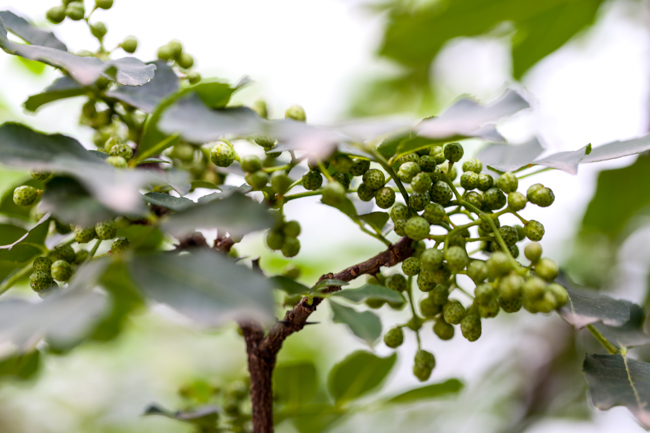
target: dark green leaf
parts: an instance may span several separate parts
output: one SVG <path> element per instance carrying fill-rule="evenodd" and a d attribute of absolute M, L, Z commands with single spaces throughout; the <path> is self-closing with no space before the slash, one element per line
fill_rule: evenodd
<path fill-rule="evenodd" d="M 342 305 L 330 300 L 330 305 L 333 312 L 333 322 L 338 323 L 345 324 L 355 335 L 367 343 L 372 346 L 381 334 L 382 328 L 381 321 L 377 315 L 369 311 L 359 312 L 351 308 Z"/>
<path fill-rule="evenodd" d="M 27 233 L 27 229 L 10 224 L 0 224 L 0 245 L 5 245 L 12 244 L 17 241 Z"/>
<path fill-rule="evenodd" d="M 172 412 L 156 405 L 151 405 L 145 410 L 144 415 L 160 415 L 172 419 L 204 427 L 215 427 L 219 418 L 219 412 L 218 408 L 210 406 L 203 407 L 190 411 L 180 411 Z"/>
<path fill-rule="evenodd" d="M 270 279 L 274 287 L 283 291 L 288 294 L 293 295 L 302 294 L 300 295 L 305 295 L 310 292 L 310 288 L 292 279 L 285 276 L 275 276 Z"/>
<path fill-rule="evenodd" d="M 348 285 L 349 283 L 341 280 L 335 279 L 324 279 L 320 281 L 313 287 L 313 290 L 318 290 L 325 287 L 340 287 Z"/>
<path fill-rule="evenodd" d="M 605 170 L 599 174 L 595 193 L 585 212 L 582 223 L 583 230 L 594 231 L 605 234 L 611 239 L 616 239 L 620 236 L 633 218 L 645 213 L 650 203 L 650 196 L 644 188 L 635 186 L 650 185 L 650 158 L 641 155 L 635 163 L 627 167 Z"/>
<path fill-rule="evenodd" d="M 144 195 L 143 199 L 148 203 L 163 207 L 175 211 L 182 211 L 188 208 L 196 205 L 196 203 L 189 199 L 182 197 L 177 197 L 166 194 L 154 192 L 151 192 Z"/>
<path fill-rule="evenodd" d="M 498 144 L 491 144 L 482 149 L 476 157 L 480 160 L 487 166 L 493 167 L 502 172 L 513 171 L 530 163 L 536 159 L 544 150 L 537 139 L 533 139 L 521 145 Z"/>
<path fill-rule="evenodd" d="M 341 362 L 333 367 L 328 378 L 328 388 L 331 394 L 337 402 L 350 401 L 376 390 L 386 378 L 392 369 L 398 356 L 394 353 L 386 358 L 381 358 L 372 353 L 364 351 L 358 351 L 351 354 Z"/>
<path fill-rule="evenodd" d="M 298 411 L 288 414 L 293 420 L 295 427 L 299 433 L 321 433 L 327 431 L 340 419 L 344 416 L 345 410 L 326 404 L 313 404 L 301 406 Z"/>
<path fill-rule="evenodd" d="M 58 50 L 67 51 L 66 45 L 61 41 L 51 32 L 39 29 L 40 28 L 35 27 L 25 19 L 9 11 L 0 11 L 0 19 L 2 19 L 7 30 L 19 37 L 30 44 L 53 48 Z"/>
<path fill-rule="evenodd" d="M 569 302 L 557 311 L 563 319 L 577 329 L 580 329 L 590 324 L 601 322 L 607 325 L 620 327 L 630 320 L 630 309 L 626 303 L 601 294 L 593 290 L 588 290 L 571 287 L 565 284 L 569 297 Z"/>
<path fill-rule="evenodd" d="M 205 250 L 182 255 L 160 254 L 137 257 L 130 263 L 131 274 L 137 284 L 147 296 L 158 302 L 168 305 L 203 325 L 210 326 L 218 325 L 229 319 L 243 317 L 268 319 L 273 316 L 274 309 L 270 281 L 258 273 L 236 263 L 222 254 Z"/>
<path fill-rule="evenodd" d="M 338 291 L 331 294 L 330 296 L 342 297 L 354 302 L 362 302 L 368 299 L 378 300 L 382 300 L 393 303 L 402 303 L 406 301 L 400 293 L 383 286 L 371 284 L 366 284 L 356 289 L 347 289 Z"/>
<path fill-rule="evenodd" d="M 643 331 L 643 327 L 645 320 L 645 315 L 643 310 L 639 305 L 626 301 L 621 301 L 628 306 L 630 313 L 630 319 L 626 323 L 619 327 L 609 326 L 599 323 L 595 323 L 594 326 L 605 338 L 619 348 L 624 347 L 631 347 L 644 345 L 650 342 L 650 337 Z"/>
<path fill-rule="evenodd" d="M 641 362 L 618 355 L 587 355 L 583 367 L 584 372 L 587 380 L 592 401 L 595 406 L 602 410 L 608 410 L 615 406 L 626 406 L 645 428 L 650 428 L 650 364 Z"/>
<path fill-rule="evenodd" d="M 35 376 L 41 365 L 41 356 L 40 351 L 36 350 L 28 353 L 16 355 L 0 360 L 0 379 L 10 379 L 27 380 Z"/>
<path fill-rule="evenodd" d="M 26 266 L 35 258 L 48 251 L 44 244 L 50 224 L 49 215 L 47 215 L 28 232 L 26 232 L 13 242 L 0 246 L 0 278 L 4 279 L 14 270 Z M 17 234 L 16 229 L 8 229 L 13 235 Z"/>
<path fill-rule="evenodd" d="M 137 165 L 148 164 L 156 163 L 165 164 L 169 164 L 172 162 L 163 159 L 155 158 L 145 158 L 147 159 L 142 160 L 137 163 Z M 192 185 L 193 185 L 195 181 L 192 181 Z"/>
<path fill-rule="evenodd" d="M 206 181 L 200 180 L 192 180 L 191 183 L 191 190 L 193 190 L 197 188 L 214 189 L 220 189 L 220 186 L 214 183 Z"/>
<path fill-rule="evenodd" d="M 40 207 L 46 211 L 50 211 L 54 217 L 58 220 L 65 223 L 72 223 L 87 226 L 109 219 L 117 217 L 119 214 L 106 207 L 92 196 L 85 187 L 76 180 L 69 177 L 56 176 L 48 182 L 48 185 L 43 194 Z M 139 215 L 143 215 L 142 212 L 133 214 Z"/>
<path fill-rule="evenodd" d="M 104 62 L 96 57 L 82 57 L 57 49 L 44 46 L 16 44 L 8 39 L 6 27 L 0 18 L 0 46 L 5 52 L 41 62 L 67 71 L 73 79 L 83 86 L 91 85 L 101 76 L 112 78 L 107 72 L 112 69 L 116 70 L 115 79 L 120 85 L 139 86 L 149 82 L 155 75 L 155 65 L 147 65 L 135 58 L 129 57 Z"/>
<path fill-rule="evenodd" d="M 149 225 L 144 225 L 134 224 L 129 226 L 121 228 L 118 228 L 117 235 L 119 237 L 121 236 L 126 237 L 130 240 L 132 249 L 141 252 L 158 250 L 166 238 L 161 230 L 157 227 Z"/>
<path fill-rule="evenodd" d="M 236 192 L 222 199 L 212 201 L 205 204 L 198 204 L 171 215 L 162 225 L 164 229 L 177 237 L 194 231 L 198 228 L 217 228 L 227 231 L 233 235 L 240 236 L 255 231 L 271 227 L 275 221 L 267 207 L 254 201 L 250 198 Z"/>
<path fill-rule="evenodd" d="M 65 76 L 55 80 L 53 84 L 48 87 L 41 93 L 29 97 L 24 104 L 25 109 L 28 111 L 34 112 L 42 106 L 51 102 L 63 99 L 81 96 L 87 94 L 88 90 L 80 85 L 70 77 Z"/>
<path fill-rule="evenodd" d="M 292 406 L 297 406 L 307 404 L 316 394 L 318 385 L 316 368 L 312 361 L 303 361 L 301 362 L 290 363 L 277 365 L 273 374 L 274 397 L 280 402 Z"/>
<path fill-rule="evenodd" d="M 140 87 L 126 86 L 118 86 L 116 89 L 106 92 L 106 96 L 117 99 L 141 110 L 147 113 L 152 113 L 159 104 L 168 96 L 178 91 L 179 87 L 179 79 L 166 61 L 155 61 L 156 69 L 155 77 L 149 82 Z"/>
<path fill-rule="evenodd" d="M 365 222 L 373 228 L 376 232 L 381 232 L 384 227 L 390 218 L 388 213 L 384 212 L 374 212 L 358 216 L 361 220 Z"/>
<path fill-rule="evenodd" d="M 458 394 L 463 388 L 463 383 L 457 379 L 450 379 L 441 383 L 428 385 L 407 391 L 394 396 L 386 400 L 387 403 L 394 403 L 399 404 L 410 403 L 429 400 L 452 394 Z"/>

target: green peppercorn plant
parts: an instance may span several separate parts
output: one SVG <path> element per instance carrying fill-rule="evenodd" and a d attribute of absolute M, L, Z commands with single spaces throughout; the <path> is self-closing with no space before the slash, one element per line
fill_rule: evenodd
<path fill-rule="evenodd" d="M 612 356 L 625 357 L 628 344 L 612 339 L 606 325 L 624 326 L 630 318 L 604 316 L 596 301 L 571 288 L 554 260 L 543 256 L 544 209 L 555 202 L 555 192 L 540 182 L 522 190 L 518 180 L 536 173 L 533 166 L 576 172 L 579 164 L 638 153 L 650 147 L 621 142 L 538 158 L 539 152 L 529 152 L 530 160 L 511 158 L 514 146 L 491 143 L 475 157 L 466 156 L 462 139 L 502 140 L 492 122 L 529 106 L 514 90 L 487 107 L 465 99 L 448 111 L 416 124 L 364 123 L 326 128 L 308 124 L 305 109 L 295 104 L 276 120 L 262 100 L 248 107 L 230 105 L 230 97 L 248 81 L 234 85 L 201 77 L 183 44 L 175 39 L 158 48 L 157 59 L 147 63 L 132 57 L 112 58 L 137 52 L 138 40 L 131 35 L 112 50 L 102 43 L 109 27 L 95 19 L 100 9 L 111 9 L 113 0 L 97 0 L 89 11 L 83 1 L 65 1 L 46 12 L 49 22 L 81 21 L 99 43 L 98 50 L 70 53 L 62 41 L 11 12 L 0 12 L 0 46 L 7 53 L 46 63 L 62 73 L 50 87 L 25 101 L 29 111 L 63 98 L 84 97 L 79 123 L 95 132 L 91 144 L 58 134 L 47 135 L 15 122 L 0 125 L 0 152 L 4 164 L 29 170 L 31 177 L 5 193 L 0 204 L 0 214 L 22 221 L 1 249 L 0 294 L 25 280 L 42 299 L 40 309 L 63 312 L 72 298 L 89 306 L 74 320 L 80 328 L 67 333 L 52 324 L 48 334 L 31 336 L 53 350 L 65 352 L 86 339 L 103 341 L 116 337 L 127 317 L 150 300 L 166 304 L 204 326 L 213 327 L 235 318 L 247 346 L 249 376 L 211 393 L 215 407 L 199 409 L 203 384 L 191 384 L 181 390 L 193 411 L 176 413 L 153 405 L 146 412 L 192 423 L 201 432 L 236 431 L 272 432 L 275 419 L 299 418 L 301 405 L 271 386 L 273 377 L 291 377 L 293 370 L 275 364 L 284 339 L 303 329 L 321 301 L 329 302 L 335 322 L 343 324 L 372 347 L 382 335 L 380 315 L 348 304 L 405 311 L 403 322 L 383 332 L 384 345 L 394 350 L 413 336 L 417 346 L 410 356 L 413 376 L 423 383 L 435 376 L 436 356 L 421 337 L 430 331 L 442 341 L 454 339 L 457 329 L 468 344 L 483 337 L 482 323 L 504 313 L 550 314 L 557 311 L 577 329 L 586 326 Z M 285 217 L 285 204 L 313 196 L 346 215 L 361 231 L 383 245 L 376 255 L 337 273 L 325 274 L 311 288 L 299 282 L 300 273 L 294 266 L 280 275 L 269 275 L 264 262 L 238 263 L 237 244 L 249 233 L 264 230 L 266 247 L 289 259 L 301 254 L 301 222 Z M 330 372 L 328 391 L 341 414 L 356 399 L 378 388 L 395 363 L 396 354 L 385 358 L 361 350 L 348 356 Z M 397 395 L 390 402 L 437 393 L 458 392 L 462 386 L 458 380 L 426 386 Z M 17 356 L 31 356 L 42 348 L 17 346 Z M 217 237 L 211 245 L 198 229 L 217 229 Z M 358 288 L 343 288 L 364 275 L 368 280 Z M 25 40 L 26 45 L 9 41 L 7 31 Z M 93 288 L 101 288 L 108 296 L 98 297 Z M 356 371 L 363 383 L 350 382 Z M 258 151 L 243 154 L 253 144 Z"/>

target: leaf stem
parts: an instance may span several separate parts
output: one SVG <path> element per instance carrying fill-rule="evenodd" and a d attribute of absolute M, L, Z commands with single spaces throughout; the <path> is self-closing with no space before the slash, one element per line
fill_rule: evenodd
<path fill-rule="evenodd" d="M 12 275 L 3 282 L 0 286 L 0 295 L 8 290 L 20 280 L 28 275 L 32 272 L 33 268 L 33 262 L 30 262 L 29 264 Z"/>
<path fill-rule="evenodd" d="M 603 347 L 607 350 L 609 354 L 618 354 L 620 353 L 618 349 L 597 330 L 594 326 L 590 324 L 586 327 L 589 331 Z"/>
<path fill-rule="evenodd" d="M 87 260 L 88 261 L 92 259 L 96 253 L 102 241 L 101 239 L 97 239 L 97 240 L 93 247 L 89 253 Z"/>
<path fill-rule="evenodd" d="M 373 147 L 365 150 L 369 150 L 375 158 L 378 163 L 379 163 L 395 182 L 399 190 L 402 195 L 406 205 L 410 208 L 409 201 L 409 197 L 406 189 L 401 181 L 393 169 L 384 157 Z"/>

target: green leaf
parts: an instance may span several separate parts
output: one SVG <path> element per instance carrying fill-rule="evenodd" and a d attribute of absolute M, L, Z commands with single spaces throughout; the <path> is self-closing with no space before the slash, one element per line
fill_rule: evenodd
<path fill-rule="evenodd" d="M 70 77 L 65 76 L 55 80 L 53 84 L 48 87 L 42 92 L 38 94 L 30 96 L 23 105 L 27 111 L 34 112 L 43 105 L 59 100 L 86 95 L 88 92 L 87 88 L 82 87 Z"/>
<path fill-rule="evenodd" d="M 634 217 L 646 214 L 650 201 L 650 194 L 647 194 L 644 188 L 622 186 L 650 185 L 650 157 L 640 156 L 635 163 L 627 167 L 605 170 L 599 174 L 595 193 L 585 212 L 582 222 L 582 228 L 586 231 L 594 231 L 605 234 L 611 239 L 615 240 L 625 233 L 626 228 Z"/>
<path fill-rule="evenodd" d="M 378 389 L 390 372 L 395 364 L 397 357 L 395 353 L 386 358 L 381 358 L 372 353 L 364 351 L 356 351 L 348 356 L 341 362 L 333 367 L 328 378 L 328 388 L 331 394 L 338 403 L 353 400 Z"/>
<path fill-rule="evenodd" d="M 369 225 L 376 231 L 380 233 L 390 218 L 388 213 L 384 212 L 372 212 L 372 213 L 361 215 L 357 217 Z"/>
<path fill-rule="evenodd" d="M 404 404 L 429 400 L 452 394 L 457 394 L 463 389 L 464 385 L 459 379 L 450 379 L 444 382 L 428 385 L 409 390 L 389 398 L 386 401 L 387 403 Z"/>
<path fill-rule="evenodd" d="M 312 361 L 302 361 L 293 363 L 281 364 L 275 367 L 273 375 L 274 396 L 276 400 L 289 406 L 298 406 L 306 404 L 316 395 L 318 388 L 316 367 Z"/>
<path fill-rule="evenodd" d="M 118 228 L 117 236 L 127 237 L 131 243 L 131 248 L 136 251 L 141 252 L 154 251 L 159 249 L 165 240 L 165 235 L 158 227 L 147 225 L 132 224 L 132 225 Z"/>
<path fill-rule="evenodd" d="M 41 367 L 41 353 L 37 350 L 24 354 L 16 355 L 0 360 L 0 379 L 10 379 L 27 380 L 33 378 Z"/>
<path fill-rule="evenodd" d="M 49 216 L 45 216 L 42 220 L 37 223 L 32 229 L 25 233 L 13 242 L 0 246 L 0 279 L 6 278 L 12 271 L 27 265 L 37 257 L 48 251 L 44 244 L 48 231 L 50 225 Z M 8 229 L 14 235 L 18 233 L 15 229 Z"/>
<path fill-rule="evenodd" d="M 2 19 L 7 30 L 19 37 L 30 44 L 53 48 L 58 50 L 67 51 L 66 45 L 61 41 L 51 32 L 39 29 L 40 28 L 35 27 L 25 19 L 17 15 L 10 11 L 0 11 L 0 19 Z"/>
<path fill-rule="evenodd" d="M 324 279 L 320 281 L 313 287 L 313 290 L 318 290 L 322 288 L 329 287 L 340 287 L 344 286 L 349 285 L 349 283 L 341 280 L 335 279 Z"/>
<path fill-rule="evenodd" d="M 158 415 L 179 421 L 207 428 L 214 428 L 217 424 L 219 417 L 219 411 L 217 407 L 208 406 L 195 409 L 191 411 L 180 411 L 172 412 L 154 404 L 149 406 L 145 411 L 143 415 Z"/>
<path fill-rule="evenodd" d="M 275 276 L 270 279 L 274 288 L 280 289 L 286 293 L 292 295 L 306 295 L 310 292 L 310 288 L 292 279 L 285 276 Z"/>
<path fill-rule="evenodd" d="M 527 165 L 537 158 L 544 150 L 537 139 L 533 139 L 523 144 L 518 145 L 502 144 L 490 144 L 481 150 L 476 157 L 479 159 L 487 166 L 495 168 L 500 172 L 513 171 L 519 168 Z"/>
<path fill-rule="evenodd" d="M 587 381 L 592 401 L 595 406 L 602 410 L 608 410 L 615 406 L 626 406 L 646 429 L 650 428 L 650 364 L 623 357 L 619 355 L 587 355 L 584 362 L 583 368 Z"/>
<path fill-rule="evenodd" d="M 146 295 L 156 301 L 167 305 L 205 326 L 216 326 L 229 319 L 243 317 L 267 320 L 273 316 L 274 306 L 271 290 L 272 286 L 268 279 L 244 266 L 238 265 L 223 254 L 207 250 L 200 250 L 190 254 L 176 255 L 170 253 L 140 256 L 129 262 L 131 274 L 135 282 Z"/>
<path fill-rule="evenodd" d="M 645 314 L 643 310 L 639 305 L 626 301 L 621 301 L 628 306 L 630 313 L 630 319 L 621 326 L 616 327 L 612 326 L 608 326 L 601 323 L 595 323 L 593 326 L 610 342 L 619 348 L 626 347 L 632 347 L 644 345 L 650 342 L 650 337 L 644 332 L 643 327 L 645 320 Z"/>
<path fill-rule="evenodd" d="M 563 319 L 577 329 L 580 329 L 590 324 L 601 322 L 606 325 L 620 327 L 630 320 L 630 309 L 626 303 L 601 294 L 596 291 L 576 288 L 564 284 L 569 296 L 569 302 L 557 311 Z"/>
<path fill-rule="evenodd" d="M 405 298 L 399 293 L 384 286 L 371 284 L 366 284 L 356 289 L 347 289 L 338 291 L 331 294 L 330 296 L 342 297 L 354 302 L 362 302 L 368 299 L 377 300 L 383 300 L 392 303 L 401 303 L 405 302 Z"/>
<path fill-rule="evenodd" d="M 0 245 L 5 245 L 12 244 L 17 241 L 27 233 L 27 229 L 10 224 L 0 224 Z"/>
<path fill-rule="evenodd" d="M 178 91 L 180 83 L 179 79 L 170 66 L 164 61 L 160 60 L 152 63 L 156 65 L 156 73 L 153 79 L 149 82 L 139 87 L 127 86 L 118 86 L 116 89 L 106 92 L 106 96 L 126 103 L 141 110 L 146 113 L 153 113 L 157 106 L 168 96 Z"/>
<path fill-rule="evenodd" d="M 239 236 L 258 230 L 269 228 L 274 224 L 275 219 L 266 206 L 258 203 L 250 198 L 239 193 L 234 193 L 224 198 L 193 206 L 169 216 L 169 218 L 163 222 L 162 227 L 175 236 L 181 236 L 194 231 L 198 228 L 216 228 L 227 231 L 232 235 Z"/>
<path fill-rule="evenodd" d="M 333 207 L 337 209 L 349 217 L 356 219 L 357 217 L 357 212 L 355 207 L 352 201 L 346 196 L 336 201 L 332 201 L 322 197 L 321 202 L 324 204 Z"/>
<path fill-rule="evenodd" d="M 326 404 L 312 404 L 300 406 L 298 411 L 288 414 L 293 420 L 294 426 L 299 433 L 319 433 L 327 431 L 338 421 L 345 415 L 345 410 Z"/>
<path fill-rule="evenodd" d="M 127 57 L 116 60 L 103 61 L 95 57 L 81 57 L 58 49 L 45 46 L 16 44 L 8 39 L 4 22 L 0 18 L 0 47 L 7 53 L 38 61 L 67 71 L 72 78 L 84 87 L 95 83 L 100 76 L 112 79 L 110 70 L 115 70 L 115 81 L 121 85 L 139 86 L 149 82 L 155 75 L 155 65 L 147 65 L 133 57 Z"/>
<path fill-rule="evenodd" d="M 382 327 L 381 321 L 377 315 L 369 311 L 360 312 L 330 300 L 330 305 L 333 312 L 333 322 L 338 323 L 345 324 L 356 336 L 365 341 L 368 345 L 372 346 L 381 335 Z"/>
<path fill-rule="evenodd" d="M 177 197 L 166 194 L 154 192 L 151 192 L 144 195 L 143 199 L 148 203 L 163 207 L 171 210 L 179 212 L 196 205 L 196 203 L 189 199 L 182 197 Z"/>

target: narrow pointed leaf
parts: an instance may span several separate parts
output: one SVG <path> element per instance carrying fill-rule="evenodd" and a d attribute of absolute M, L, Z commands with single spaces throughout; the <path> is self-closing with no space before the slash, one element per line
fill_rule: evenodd
<path fill-rule="evenodd" d="M 367 343 L 372 346 L 381 334 L 382 328 L 381 322 L 378 316 L 370 311 L 358 312 L 351 308 L 347 307 L 332 301 L 330 303 L 333 313 L 333 322 L 338 323 L 345 324 L 355 335 Z"/>
<path fill-rule="evenodd" d="M 395 404 L 410 404 L 416 402 L 425 401 L 459 393 L 464 387 L 463 383 L 457 379 L 450 379 L 444 382 L 428 385 L 410 390 L 394 396 L 387 399 L 385 402 Z"/>
<path fill-rule="evenodd" d="M 53 48 L 58 50 L 67 51 L 66 45 L 61 41 L 51 32 L 40 29 L 34 26 L 25 19 L 17 15 L 10 11 L 0 11 L 0 19 L 2 19 L 7 30 L 19 37 L 30 44 Z"/>
<path fill-rule="evenodd" d="M 274 287 L 275 288 L 283 291 L 288 294 L 293 295 L 306 295 L 310 293 L 310 288 L 292 279 L 285 276 L 275 276 L 270 279 Z"/>
<path fill-rule="evenodd" d="M 342 361 L 334 366 L 329 374 L 328 381 L 328 389 L 333 398 L 338 402 L 350 401 L 377 390 L 384 381 L 394 366 L 398 356 L 394 353 L 390 356 L 386 358 L 379 357 L 372 353 L 364 351 L 358 351 L 351 354 Z"/>
<path fill-rule="evenodd" d="M 58 100 L 81 96 L 87 94 L 88 90 L 80 85 L 70 77 L 67 76 L 56 79 L 53 84 L 48 87 L 41 93 L 29 97 L 24 104 L 25 109 L 31 112 L 34 112 L 42 106 Z"/>
<path fill-rule="evenodd" d="M 219 410 L 217 407 L 209 406 L 203 407 L 190 411 L 180 411 L 172 412 L 154 404 L 149 406 L 145 411 L 143 415 L 157 415 L 203 427 L 210 428 L 214 428 L 218 422 L 219 416 Z"/>

